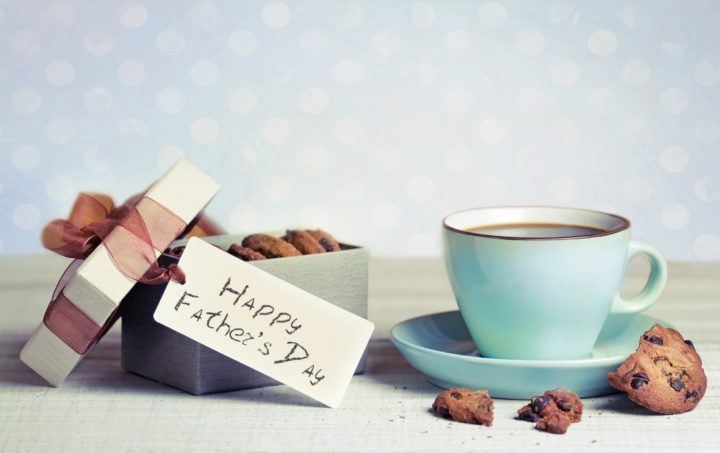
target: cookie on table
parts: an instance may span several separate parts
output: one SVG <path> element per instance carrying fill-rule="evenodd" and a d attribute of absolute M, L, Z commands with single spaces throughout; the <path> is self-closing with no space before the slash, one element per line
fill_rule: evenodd
<path fill-rule="evenodd" d="M 536 423 L 535 428 L 541 430 L 556 434 L 564 434 L 572 423 L 576 423 L 580 421 L 582 417 L 583 406 L 577 394 L 569 390 L 561 388 L 547 391 L 541 396 L 536 396 L 532 397 L 530 403 L 519 409 L 517 419 Z"/>
<path fill-rule="evenodd" d="M 475 391 L 464 388 L 452 388 L 441 393 L 437 396 L 432 406 L 433 412 L 440 416 L 464 423 L 477 424 L 491 426 L 493 421 L 493 401 L 486 390 L 477 390 Z"/>
<path fill-rule="evenodd" d="M 614 372 L 608 373 L 608 380 L 611 386 L 626 393 L 632 401 L 652 411 L 664 414 L 677 414 L 693 410 L 701 400 L 707 387 L 707 380 L 702 365 L 701 359 L 690 340 L 685 340 L 681 334 L 675 330 L 655 324 L 651 329 L 644 333 L 640 340 L 637 350 Z"/>

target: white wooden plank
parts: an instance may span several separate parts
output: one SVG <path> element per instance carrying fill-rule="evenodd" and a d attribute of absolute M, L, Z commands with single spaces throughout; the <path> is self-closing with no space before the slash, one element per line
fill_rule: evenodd
<path fill-rule="evenodd" d="M 571 427 L 567 435 L 557 436 L 535 431 L 529 423 L 513 420 L 519 401 L 495 400 L 495 424 L 490 428 L 448 422 L 430 414 L 429 407 L 438 391 L 410 368 L 385 339 L 371 343 L 367 373 L 354 378 L 341 408 L 333 410 L 316 406 L 284 386 L 196 397 L 122 371 L 120 365 L 119 333 L 116 329 L 84 359 L 62 389 L 45 389 L 37 376 L 17 359 L 17 352 L 43 312 L 55 281 L 67 262 L 53 257 L 0 257 L 0 303 L 11 315 L 0 317 L 0 451 L 106 452 L 121 451 L 306 451 L 329 452 L 379 451 L 390 452 L 477 451 L 498 452 L 529 450 L 541 452 L 631 452 L 636 453 L 717 452 L 720 444 L 720 391 L 720 303 L 720 262 L 671 263 L 667 289 L 652 314 L 674 322 L 686 336 L 694 340 L 703 361 L 710 385 L 704 399 L 693 412 L 676 416 L 651 415 L 620 395 L 585 400 L 584 421 Z M 440 259 L 370 259 L 370 320 L 383 326 L 400 319 L 447 308 L 439 301 L 452 298 Z M 640 279 L 631 268 L 631 279 Z M 389 332 L 384 326 L 381 336 Z"/>
<path fill-rule="evenodd" d="M 500 452 L 527 450 L 542 452 L 574 452 L 583 451 L 648 453 L 707 452 L 717 451 L 720 435 L 717 427 L 720 399 L 711 391 L 694 412 L 677 416 L 652 416 L 620 395 L 584 400 L 585 409 L 583 421 L 572 426 L 566 435 L 559 436 L 535 431 L 530 423 L 514 420 L 514 414 L 523 402 L 507 400 L 495 400 L 495 422 L 491 428 L 449 422 L 432 415 L 428 410 L 439 390 L 429 384 L 409 367 L 387 341 L 375 341 L 370 347 L 370 365 L 368 374 L 354 378 L 342 407 L 335 410 L 319 407 L 284 386 L 196 397 L 120 371 L 117 367 L 118 349 L 115 337 L 101 344 L 76 371 L 64 388 L 39 393 L 30 376 L 14 371 L 15 382 L 25 379 L 29 383 L 0 387 L 0 441 L 7 451 L 45 451 L 78 453 L 96 451 L 246 451 L 285 452 L 289 451 L 344 452 L 370 451 L 399 452 L 475 451 Z M 702 347 L 709 379 L 720 380 L 720 349 Z M 0 365 L 6 367 L 7 361 L 0 358 Z"/>

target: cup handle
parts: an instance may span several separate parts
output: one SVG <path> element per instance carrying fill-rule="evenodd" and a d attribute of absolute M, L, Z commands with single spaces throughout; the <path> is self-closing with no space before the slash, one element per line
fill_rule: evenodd
<path fill-rule="evenodd" d="M 647 309 L 656 302 L 665 287 L 667 278 L 667 265 L 665 260 L 657 249 L 647 243 L 632 238 L 629 243 L 628 255 L 626 259 L 626 263 L 634 256 L 640 254 L 644 255 L 649 261 L 651 267 L 650 274 L 646 283 L 642 290 L 635 296 L 628 300 L 623 299 L 619 294 L 615 297 L 610 313 L 621 314 L 637 313 Z"/>

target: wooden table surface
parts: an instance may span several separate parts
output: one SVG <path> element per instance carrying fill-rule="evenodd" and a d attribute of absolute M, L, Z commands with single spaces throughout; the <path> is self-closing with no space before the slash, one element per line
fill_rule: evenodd
<path fill-rule="evenodd" d="M 369 350 L 368 373 L 354 378 L 339 409 L 327 409 L 284 386 L 196 397 L 125 372 L 120 368 L 120 341 L 117 327 L 87 356 L 61 388 L 50 388 L 18 359 L 18 353 L 43 314 L 54 284 L 67 262 L 57 256 L 44 256 L 0 257 L 0 435 L 0 452 L 197 451 L 510 451 L 522 449 L 536 451 L 628 451 L 637 452 L 720 451 L 720 397 L 717 384 L 720 379 L 720 263 L 670 263 L 668 287 L 659 302 L 648 313 L 673 323 L 685 336 L 693 340 L 702 357 L 710 385 L 703 400 L 695 411 L 677 416 L 652 415 L 620 394 L 584 400 L 583 422 L 572 426 L 562 437 L 533 430 L 531 424 L 512 419 L 520 401 L 500 400 L 495 401 L 495 424 L 490 428 L 450 422 L 432 415 L 428 409 L 439 390 L 428 383 L 404 361 L 388 340 L 390 326 L 406 318 L 455 308 L 440 259 L 379 259 L 371 261 L 369 318 L 377 325 Z M 638 287 L 645 269 L 633 265 L 626 280 L 628 291 Z"/>

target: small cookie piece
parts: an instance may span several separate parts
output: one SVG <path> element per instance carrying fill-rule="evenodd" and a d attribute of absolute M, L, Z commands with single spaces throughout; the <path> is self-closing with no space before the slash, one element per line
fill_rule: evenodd
<path fill-rule="evenodd" d="M 299 230 L 287 230 L 286 235 L 282 238 L 291 244 L 303 254 L 325 253 L 326 251 L 325 247 L 307 231 Z"/>
<path fill-rule="evenodd" d="M 244 261 L 248 261 L 263 260 L 267 258 L 260 253 L 256 251 L 246 247 L 241 246 L 237 244 L 232 244 L 226 252 Z"/>
<path fill-rule="evenodd" d="M 548 415 L 539 419 L 536 424 L 536 429 L 555 434 L 562 434 L 566 433 L 571 423 L 570 419 L 558 411 L 548 413 Z"/>
<path fill-rule="evenodd" d="M 433 411 L 440 416 L 464 423 L 477 424 L 491 426 L 493 421 L 493 401 L 486 390 L 480 390 L 474 391 L 464 388 L 454 388 L 442 392 L 436 398 L 432 406 Z"/>
<path fill-rule="evenodd" d="M 298 256 L 302 255 L 293 245 L 279 238 L 265 234 L 253 234 L 244 238 L 242 242 L 242 246 L 253 250 L 260 253 L 268 258 Z"/>
<path fill-rule="evenodd" d="M 519 409 L 517 419 L 536 423 L 535 428 L 541 430 L 556 434 L 564 434 L 572 423 L 576 423 L 580 421 L 582 417 L 583 405 L 576 393 L 566 389 L 556 389 L 547 391 L 541 396 L 536 396 L 532 397 L 530 403 Z"/>
<path fill-rule="evenodd" d="M 693 410 L 703 397 L 707 386 L 707 380 L 702 365 L 701 359 L 690 340 L 685 340 L 681 334 L 675 330 L 655 324 L 651 329 L 644 333 L 639 342 L 637 350 L 614 372 L 608 373 L 608 380 L 611 386 L 626 393 L 632 401 L 652 411 L 664 414 L 678 414 Z"/>
<path fill-rule="evenodd" d="M 317 240 L 324 248 L 328 252 L 336 251 L 340 251 L 341 247 L 335 238 L 323 230 L 318 229 L 316 230 L 306 230 L 309 234 Z"/>

